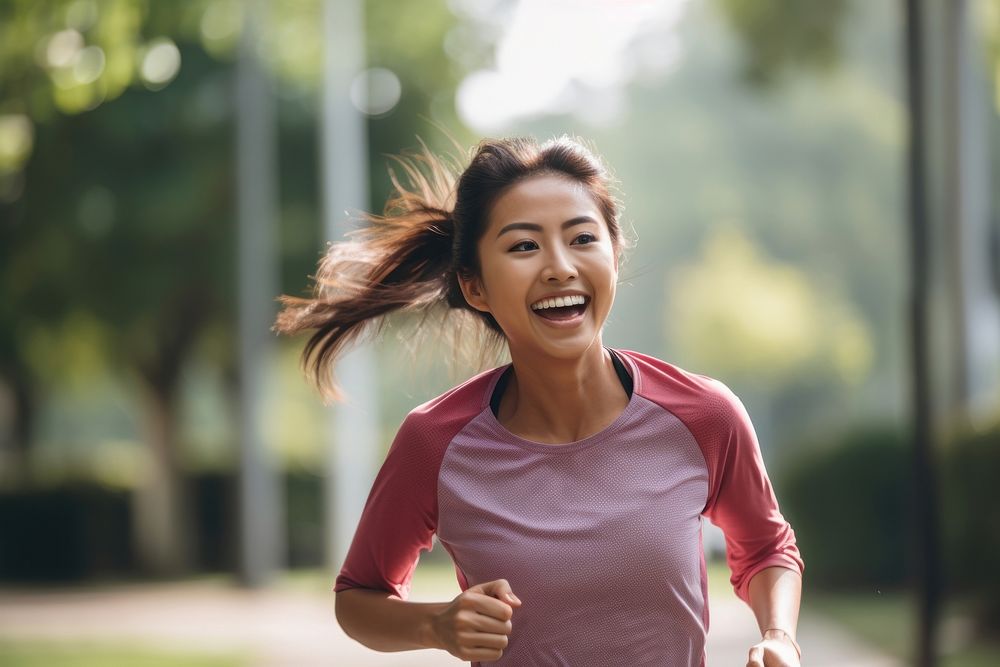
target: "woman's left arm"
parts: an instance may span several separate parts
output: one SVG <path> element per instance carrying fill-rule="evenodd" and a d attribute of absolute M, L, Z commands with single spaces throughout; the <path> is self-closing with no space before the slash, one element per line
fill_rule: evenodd
<path fill-rule="evenodd" d="M 800 667 L 801 653 L 796 640 L 797 625 L 801 598 L 802 578 L 798 572 L 781 566 L 775 566 L 762 569 L 751 578 L 749 585 L 750 605 L 754 613 L 763 638 L 749 650 L 747 667 Z"/>

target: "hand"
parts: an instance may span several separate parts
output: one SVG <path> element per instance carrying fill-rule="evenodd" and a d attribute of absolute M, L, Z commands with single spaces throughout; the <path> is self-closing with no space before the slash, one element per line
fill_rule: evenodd
<path fill-rule="evenodd" d="M 508 636 L 512 630 L 513 607 L 519 607 L 522 603 L 513 593 L 506 579 L 499 579 L 469 587 L 455 598 L 446 608 L 433 618 L 432 625 L 440 647 L 463 661 L 495 661 L 499 659 L 508 643 Z"/>
<path fill-rule="evenodd" d="M 747 667 L 800 667 L 800 661 L 796 649 L 782 633 L 775 633 L 769 637 L 765 637 L 757 644 L 750 648 Z"/>

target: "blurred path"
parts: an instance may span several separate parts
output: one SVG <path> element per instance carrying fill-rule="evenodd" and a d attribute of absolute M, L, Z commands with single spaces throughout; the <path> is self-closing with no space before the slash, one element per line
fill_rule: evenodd
<path fill-rule="evenodd" d="M 199 583 L 132 585 L 85 591 L 24 592 L 0 589 L 0 638 L 53 640 L 128 641 L 166 648 L 225 652 L 240 651 L 255 656 L 251 667 L 340 667 L 409 666 L 432 667 L 465 664 L 442 651 L 422 651 L 384 654 L 371 651 L 343 635 L 334 617 L 333 596 L 288 590 L 246 591 L 222 583 Z M 903 664 L 873 652 L 820 617 L 804 614 L 800 622 L 799 636 L 809 667 L 893 667 Z M 731 595 L 712 597 L 708 655 L 710 667 L 744 666 L 747 650 L 758 635 L 751 610 Z M 450 591 L 439 599 L 451 599 Z"/>

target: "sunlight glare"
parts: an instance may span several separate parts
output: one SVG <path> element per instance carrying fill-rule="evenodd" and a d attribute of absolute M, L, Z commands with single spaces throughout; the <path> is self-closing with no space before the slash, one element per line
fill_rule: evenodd
<path fill-rule="evenodd" d="M 668 40 L 683 16 L 687 0 L 663 0 L 656 2 L 611 2 L 592 0 L 569 3 L 557 0 L 523 0 L 514 7 L 512 18 L 504 24 L 496 49 L 494 68 L 472 71 L 460 85 L 456 95 L 456 103 L 462 119 L 476 130 L 495 131 L 512 119 L 546 113 L 574 112 L 588 91 L 606 93 L 623 85 L 635 74 L 637 54 L 630 51 L 636 37 L 652 29 Z M 675 59 L 680 55 L 678 49 L 670 53 Z"/>

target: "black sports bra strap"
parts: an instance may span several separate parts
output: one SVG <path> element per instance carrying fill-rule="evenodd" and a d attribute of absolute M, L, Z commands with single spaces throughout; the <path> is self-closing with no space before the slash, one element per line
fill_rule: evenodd
<path fill-rule="evenodd" d="M 514 366 L 510 366 L 503 372 L 496 385 L 492 394 L 490 404 L 492 412 L 496 416 L 498 415 L 499 407 L 502 396 L 508 382 Z"/>
<path fill-rule="evenodd" d="M 610 348 L 607 348 L 612 358 L 616 371 L 624 389 L 629 398 L 631 398 L 633 391 L 633 379 L 630 375 L 625 367 L 624 362 L 620 359 L 619 354 Z"/>

